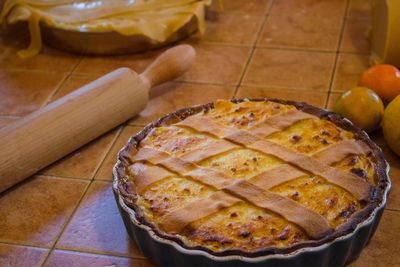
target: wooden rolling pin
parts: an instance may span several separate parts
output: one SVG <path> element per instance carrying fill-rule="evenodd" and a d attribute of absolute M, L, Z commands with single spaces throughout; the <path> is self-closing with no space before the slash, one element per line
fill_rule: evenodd
<path fill-rule="evenodd" d="M 190 45 L 179 45 L 168 50 L 160 56 L 140 75 L 128 68 L 119 68 L 59 99 L 31 114 L 0 130 L 0 192 L 5 190 L 80 147 L 127 120 L 144 109 L 148 101 L 150 88 L 180 76 L 190 67 L 195 57 L 195 51 Z"/>

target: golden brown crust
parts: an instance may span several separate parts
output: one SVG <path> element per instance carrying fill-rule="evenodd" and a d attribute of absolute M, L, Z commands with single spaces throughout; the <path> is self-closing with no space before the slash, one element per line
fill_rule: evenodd
<path fill-rule="evenodd" d="M 221 252 L 216 252 L 201 246 L 197 248 L 209 251 L 216 255 L 237 254 L 243 254 L 252 256 L 274 252 L 287 252 L 299 247 L 316 245 L 325 240 L 329 240 L 350 231 L 355 227 L 357 223 L 367 216 L 373 208 L 379 202 L 382 192 L 382 187 L 385 182 L 386 176 L 384 172 L 385 163 L 383 159 L 380 151 L 368 138 L 366 134 L 357 129 L 349 123 L 336 115 L 328 112 L 323 111 L 301 103 L 290 102 L 290 104 L 301 110 L 317 116 L 332 121 L 341 127 L 354 133 L 356 138 L 361 140 L 371 148 L 376 159 L 377 171 L 379 179 L 378 185 L 371 193 L 370 201 L 364 209 L 346 223 L 340 226 L 334 233 L 330 234 L 318 241 L 309 241 L 299 242 L 293 245 L 289 245 L 283 248 L 267 248 L 256 251 L 247 251 L 239 249 L 231 249 Z M 128 151 L 135 147 L 149 132 L 153 127 L 165 124 L 170 124 L 170 122 L 176 122 L 188 116 L 198 112 L 212 108 L 212 103 L 204 106 L 181 110 L 169 115 L 149 126 L 131 140 L 129 145 L 121 152 L 120 157 L 122 160 L 122 164 L 118 170 L 121 176 L 125 174 L 123 165 L 129 165 L 127 159 Z M 127 204 L 134 208 L 137 213 L 139 220 L 155 228 L 159 235 L 175 240 L 185 247 L 189 246 L 179 238 L 159 231 L 155 225 L 147 220 L 138 206 L 131 199 L 134 190 L 129 190 L 130 184 L 121 182 L 120 186 L 123 190 Z M 273 100 L 279 103 L 288 104 L 287 102 L 278 100 Z M 223 239 L 216 237 L 215 237 L 219 243 Z M 264 247 L 268 247 L 268 242 L 266 242 Z M 285 231 L 279 234 L 285 235 Z M 194 233 L 195 236 L 201 233 Z M 230 243 L 226 239 L 224 242 Z"/>

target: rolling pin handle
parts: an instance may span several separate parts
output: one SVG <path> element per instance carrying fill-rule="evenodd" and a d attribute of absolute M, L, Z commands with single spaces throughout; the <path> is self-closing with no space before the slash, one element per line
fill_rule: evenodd
<path fill-rule="evenodd" d="M 193 47 L 189 45 L 183 44 L 184 45 L 179 45 L 167 50 L 158 57 L 153 63 L 148 66 L 144 72 L 140 74 L 140 78 L 144 81 L 149 84 L 149 88 L 151 88 L 158 85 L 174 79 L 180 76 L 187 71 L 194 61 L 196 53 Z"/>

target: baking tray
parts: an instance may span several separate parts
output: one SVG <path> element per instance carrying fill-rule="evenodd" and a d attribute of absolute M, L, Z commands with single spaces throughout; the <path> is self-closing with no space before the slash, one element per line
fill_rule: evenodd
<path fill-rule="evenodd" d="M 358 258 L 363 248 L 367 245 L 377 228 L 382 215 L 385 208 L 391 184 L 389 177 L 389 165 L 385 160 L 384 165 L 385 182 L 379 186 L 383 189 L 382 195 L 382 199 L 367 218 L 356 226 L 354 230 L 349 233 L 317 246 L 300 248 L 291 253 L 283 254 L 276 254 L 253 257 L 249 257 L 237 255 L 217 256 L 211 254 L 205 251 L 183 247 L 175 241 L 161 237 L 150 227 L 138 221 L 134 210 L 127 206 L 121 195 L 119 184 L 118 171 L 121 161 L 121 156 L 130 145 L 127 145 L 120 151 L 117 163 L 113 169 L 113 189 L 115 198 L 121 215 L 128 233 L 137 245 L 142 254 L 158 266 L 165 267 L 169 266 L 180 267 L 188 266 L 193 267 L 218 267 L 222 266 L 253 267 L 274 267 L 278 266 L 285 267 L 332 267 L 342 266 Z M 147 126 L 143 131 L 146 131 L 146 128 L 156 126 L 165 119 L 173 117 L 181 111 L 178 111 L 167 115 L 156 122 Z M 307 104 L 303 103 L 293 102 L 299 105 L 315 108 Z M 136 142 L 135 138 L 131 138 L 128 143 L 131 145 Z M 350 121 L 344 119 L 347 125 L 354 127 Z M 281 101 L 274 99 L 267 99 L 274 101 Z M 378 146 L 375 147 L 382 153 Z M 328 114 L 334 114 L 330 112 L 325 112 Z M 365 132 L 361 134 L 368 136 Z"/>
<path fill-rule="evenodd" d="M 88 31 L 81 31 L 62 29 L 50 26 L 44 23 L 41 23 L 41 33 L 43 42 L 49 46 L 69 52 L 78 54 L 95 55 L 119 55 L 142 52 L 166 46 L 186 38 L 197 31 L 198 27 L 196 18 L 193 18 L 176 32 L 162 42 L 155 41 L 143 35 L 123 35 L 113 31 L 102 32 Z"/>

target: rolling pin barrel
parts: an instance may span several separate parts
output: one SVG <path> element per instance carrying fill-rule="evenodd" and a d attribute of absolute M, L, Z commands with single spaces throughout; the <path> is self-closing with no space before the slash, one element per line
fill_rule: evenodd
<path fill-rule="evenodd" d="M 189 45 L 180 45 L 166 51 L 158 58 L 140 75 L 128 68 L 121 68 L 113 71 L 38 110 L 8 126 L 0 130 L 0 192 L 5 190 L 80 147 L 129 119 L 144 109 L 148 101 L 149 89 L 154 86 L 173 79 L 181 75 L 189 68 L 195 57 L 195 50 Z"/>

